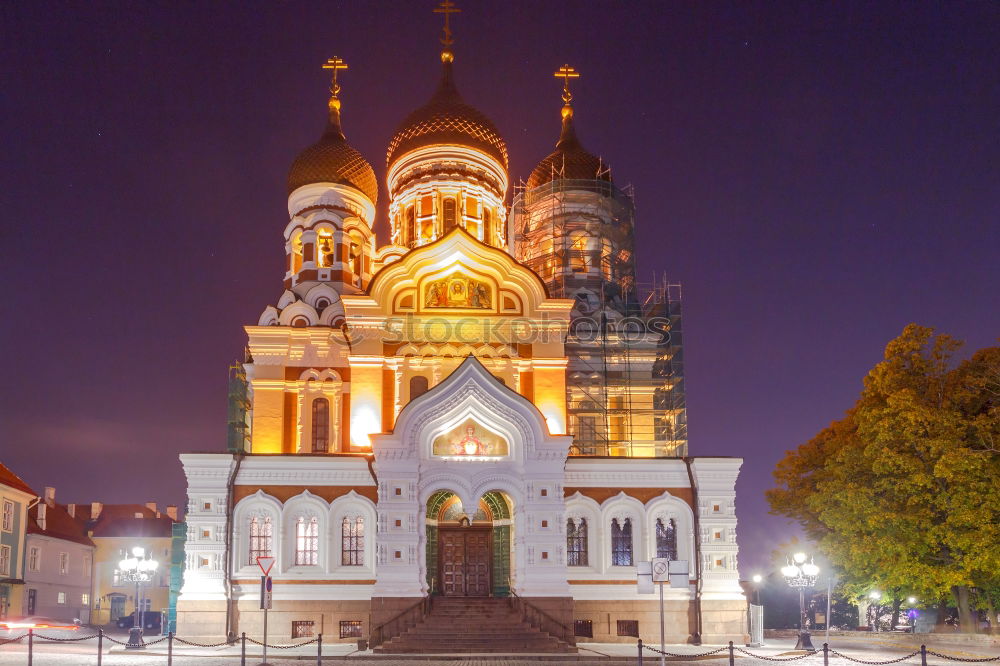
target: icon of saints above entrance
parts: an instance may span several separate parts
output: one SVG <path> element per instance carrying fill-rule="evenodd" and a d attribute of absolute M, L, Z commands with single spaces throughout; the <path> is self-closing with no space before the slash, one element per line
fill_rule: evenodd
<path fill-rule="evenodd" d="M 432 281 L 427 286 L 425 291 L 424 308 L 454 308 L 477 309 L 493 309 L 492 290 L 486 282 L 474 279 L 461 274 L 455 274 L 444 278 Z"/>
<path fill-rule="evenodd" d="M 491 458 L 507 456 L 509 452 L 508 441 L 476 424 L 473 420 L 469 419 L 462 424 L 448 432 L 435 438 L 432 448 L 434 456 L 469 458 Z"/>

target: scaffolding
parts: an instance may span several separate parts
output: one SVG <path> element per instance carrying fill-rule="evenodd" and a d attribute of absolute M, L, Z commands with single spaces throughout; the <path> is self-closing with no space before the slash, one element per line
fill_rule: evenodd
<path fill-rule="evenodd" d="M 246 374 L 243 363 L 232 363 L 228 369 L 228 390 L 227 401 L 228 405 L 227 426 L 227 448 L 230 453 L 249 452 L 251 447 L 250 438 L 249 412 L 251 408 Z"/>
<path fill-rule="evenodd" d="M 565 345 L 567 358 L 567 407 L 570 434 L 574 436 L 571 456 L 671 457 L 688 455 L 681 329 L 681 288 L 661 277 L 646 285 L 636 283 L 634 249 L 635 209 L 632 194 L 604 180 L 557 179 L 533 189 L 516 188 L 509 222 L 515 257 L 536 272 L 546 283 L 550 296 L 576 300 Z"/>

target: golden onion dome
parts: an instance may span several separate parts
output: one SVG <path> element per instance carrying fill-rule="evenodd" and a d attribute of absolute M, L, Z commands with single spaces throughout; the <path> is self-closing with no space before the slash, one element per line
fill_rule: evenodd
<path fill-rule="evenodd" d="M 586 151 L 578 139 L 574 128 L 572 108 L 567 105 L 562 110 L 562 128 L 560 137 L 556 145 L 556 150 L 542 160 L 533 170 L 528 179 L 526 187 L 532 189 L 558 179 L 581 180 L 601 180 L 613 183 L 608 166 L 598 157 Z"/>
<path fill-rule="evenodd" d="M 377 204 L 378 192 L 378 183 L 372 167 L 357 150 L 348 144 L 341 127 L 339 99 L 331 98 L 329 106 L 329 117 L 326 130 L 318 141 L 301 152 L 293 163 L 288 175 L 287 186 L 289 195 L 301 186 L 317 183 L 332 183 L 350 186 L 364 194 L 373 204 Z"/>
<path fill-rule="evenodd" d="M 463 145 L 477 149 L 496 159 L 506 171 L 508 167 L 508 155 L 506 145 L 495 125 L 481 112 L 463 101 L 453 82 L 451 61 L 447 52 L 442 56 L 444 71 L 440 85 L 430 101 L 407 116 L 393 135 L 387 153 L 387 165 L 391 166 L 398 157 L 416 148 L 439 144 Z"/>

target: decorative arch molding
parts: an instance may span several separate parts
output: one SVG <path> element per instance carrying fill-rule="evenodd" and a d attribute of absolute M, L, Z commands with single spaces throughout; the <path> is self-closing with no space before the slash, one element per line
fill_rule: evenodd
<path fill-rule="evenodd" d="M 233 547 L 231 555 L 233 559 L 233 571 L 238 573 L 242 570 L 256 572 L 258 565 L 249 562 L 250 533 L 249 524 L 250 519 L 254 516 L 261 518 L 270 517 L 272 521 L 272 553 L 276 558 L 277 570 L 281 570 L 280 554 L 281 550 L 281 534 L 283 506 L 280 500 L 258 489 L 254 494 L 244 497 L 235 505 L 233 513 Z"/>
<path fill-rule="evenodd" d="M 288 499 L 283 506 L 281 522 L 281 540 L 284 544 L 279 558 L 284 564 L 281 569 L 282 573 L 301 571 L 313 571 L 326 569 L 323 565 L 327 558 L 325 551 L 329 551 L 330 537 L 329 521 L 330 505 L 324 500 L 305 489 L 302 493 Z M 315 517 L 318 527 L 318 565 L 295 565 L 296 524 L 300 517 L 308 521 Z"/>
<path fill-rule="evenodd" d="M 604 547 L 605 535 L 610 533 L 605 529 L 602 519 L 602 510 L 600 505 L 592 498 L 585 496 L 578 491 L 566 499 L 566 519 L 578 520 L 582 518 L 587 519 L 587 565 L 570 567 L 570 572 L 599 573 L 605 569 Z M 565 520 L 561 526 L 565 532 Z"/>
<path fill-rule="evenodd" d="M 604 501 L 601 506 L 601 532 L 607 535 L 602 548 L 602 555 L 609 571 L 614 566 L 612 556 L 612 521 L 617 520 L 619 525 L 623 526 L 626 519 L 630 520 L 632 533 L 632 551 L 633 567 L 635 562 L 649 559 L 646 549 L 646 513 L 645 506 L 637 499 L 626 494 L 622 491 Z"/>
<path fill-rule="evenodd" d="M 313 326 L 317 324 L 319 319 L 318 314 L 312 306 L 303 301 L 297 301 L 283 308 L 282 307 L 279 317 L 280 324 L 286 326 L 291 326 L 295 320 L 299 317 L 305 318 L 309 326 Z"/>
<path fill-rule="evenodd" d="M 328 302 L 328 306 L 340 303 L 340 295 L 330 284 L 324 283 L 318 283 L 307 291 L 302 300 L 317 310 L 321 309 L 316 304 L 324 297 Z"/>
<path fill-rule="evenodd" d="M 668 490 L 659 496 L 653 498 L 646 502 L 646 528 L 647 540 L 646 547 L 651 557 L 655 555 L 656 547 L 656 536 L 655 527 L 657 519 L 663 520 L 665 524 L 667 520 L 675 520 L 678 559 L 687 559 L 693 571 L 693 564 L 695 560 L 694 535 L 693 529 L 694 521 L 693 513 L 689 504 L 681 498 L 671 495 Z"/>
<path fill-rule="evenodd" d="M 277 309 L 273 306 L 268 305 L 264 310 L 260 316 L 258 322 L 258 326 L 268 326 L 277 325 L 279 320 L 279 314 Z"/>
<path fill-rule="evenodd" d="M 330 505 L 330 546 L 327 561 L 328 570 L 348 577 L 355 575 L 360 578 L 369 579 L 374 572 L 375 564 L 375 541 L 377 532 L 384 532 L 386 526 L 378 525 L 376 506 L 371 500 L 352 490 L 333 500 Z M 355 518 L 359 516 L 363 518 L 364 532 L 364 553 L 362 565 L 344 565 L 342 557 L 342 537 L 343 521 L 345 517 Z"/>

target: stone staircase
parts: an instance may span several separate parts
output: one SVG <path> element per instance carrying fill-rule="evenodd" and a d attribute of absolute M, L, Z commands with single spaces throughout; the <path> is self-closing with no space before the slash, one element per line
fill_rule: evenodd
<path fill-rule="evenodd" d="M 484 653 L 503 654 L 546 653 L 576 653 L 576 648 L 527 624 L 510 606 L 506 599 L 466 597 L 438 597 L 433 600 L 431 610 L 419 623 L 373 650 L 376 654 L 461 654 Z"/>

